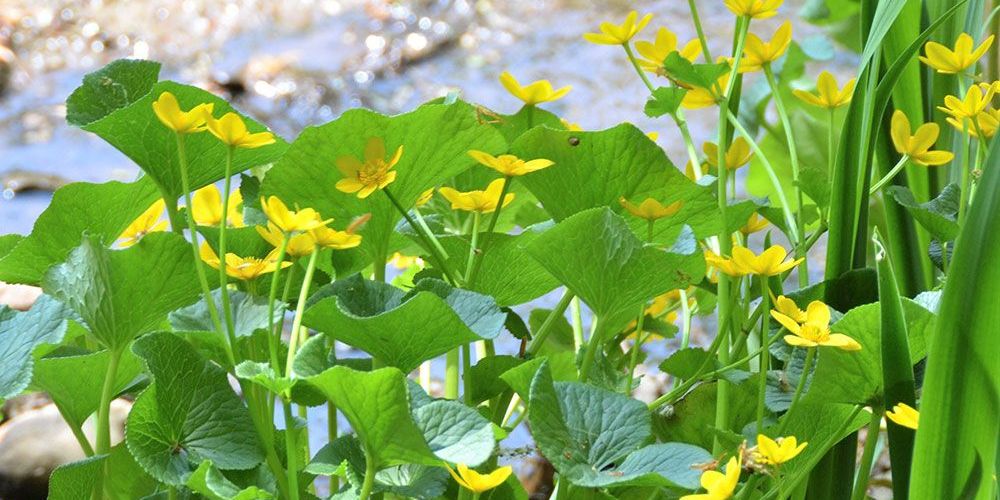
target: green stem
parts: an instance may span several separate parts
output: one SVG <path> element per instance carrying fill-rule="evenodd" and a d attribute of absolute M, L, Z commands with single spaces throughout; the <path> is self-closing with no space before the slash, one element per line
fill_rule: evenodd
<path fill-rule="evenodd" d="M 501 191 L 498 199 L 498 203 L 496 209 L 492 213 L 486 232 L 491 238 L 498 222 L 500 213 L 503 207 L 503 201 L 506 197 L 512 184 L 513 178 L 510 176 L 505 176 Z M 481 258 L 475 260 L 475 265 L 471 268 L 471 272 L 467 269 L 466 276 L 466 287 L 468 288 L 473 285 L 478 274 L 482 262 Z M 475 217 L 473 231 L 474 237 L 477 236 L 478 230 L 477 229 L 480 215 L 477 211 L 474 216 Z M 489 240 L 483 247 L 480 252 L 484 254 L 488 249 Z M 473 261 L 471 253 L 469 263 Z M 474 238 L 473 249 L 476 245 Z"/>
<path fill-rule="evenodd" d="M 904 154 L 893 168 L 882 178 L 871 187 L 869 192 L 869 196 L 873 196 L 878 193 L 881 189 L 883 187 L 893 180 L 896 175 L 903 170 L 909 160 L 909 156 Z"/>
<path fill-rule="evenodd" d="M 412 211 L 414 215 L 414 219 L 420 227 L 420 229 L 429 234 L 433 234 L 429 226 L 426 222 L 418 208 L 414 207 Z M 432 238 L 431 240 L 440 254 L 446 259 L 450 257 L 437 238 Z"/>
<path fill-rule="evenodd" d="M 224 189 L 222 196 L 222 206 L 219 231 L 219 254 L 221 261 L 219 267 L 220 294 L 227 338 L 231 350 L 234 354 L 234 365 L 235 363 L 235 353 L 237 349 L 237 342 L 228 286 L 228 276 L 224 262 L 227 254 L 227 243 L 228 205 L 230 197 L 231 182 L 234 147 L 228 146 L 226 155 Z"/>
<path fill-rule="evenodd" d="M 377 467 L 373 456 L 371 450 L 366 450 L 365 458 L 366 462 L 365 475 L 361 490 L 359 496 L 359 500 L 368 500 L 374 488 L 374 482 L 377 471 Z"/>
<path fill-rule="evenodd" d="M 286 233 L 283 238 L 277 257 L 277 265 L 272 277 L 268 298 L 268 341 L 270 361 L 273 369 L 275 373 L 280 373 L 280 367 L 278 353 L 278 345 L 280 341 L 281 332 L 280 328 L 275 334 L 275 301 L 277 297 L 277 291 L 280 274 L 282 268 L 281 264 L 285 258 L 290 237 L 290 235 Z"/>
<path fill-rule="evenodd" d="M 291 404 L 288 400 L 283 400 L 282 403 L 284 413 L 285 425 L 285 439 L 286 451 L 287 473 L 289 493 L 291 500 L 299 500 L 298 473 L 298 446 L 296 436 L 297 430 L 294 429 L 295 425 L 295 418 L 292 413 Z"/>
<path fill-rule="evenodd" d="M 654 91 L 654 87 L 639 64 L 631 48 L 627 42 L 622 44 L 622 48 L 623 47 L 629 60 L 639 75 L 643 82 L 650 92 Z"/>
<path fill-rule="evenodd" d="M 702 51 L 703 57 L 707 64 L 712 64 L 713 62 L 708 44 L 697 9 L 695 0 L 688 0 L 689 9 Z"/>
<path fill-rule="evenodd" d="M 579 373 L 579 382 L 584 383 L 587 381 L 590 370 L 596 357 L 597 350 L 602 348 L 602 338 L 604 334 L 602 320 L 602 318 L 595 316 L 595 323 L 582 360 Z"/>
<path fill-rule="evenodd" d="M 647 338 L 643 332 L 645 313 L 645 304 L 641 305 L 635 333 L 635 339 L 634 344 L 631 350 L 627 378 L 627 383 L 625 387 L 625 395 L 631 395 L 632 387 L 634 380 L 634 372 L 638 362 L 639 354 L 642 348 L 642 345 Z"/>
<path fill-rule="evenodd" d="M 833 176 L 833 171 L 835 163 L 835 133 L 836 135 L 835 126 L 835 118 L 836 108 L 830 108 L 828 115 L 827 153 L 828 165 L 828 180 L 832 182 Z"/>
<path fill-rule="evenodd" d="M 769 324 L 770 314 L 768 313 L 770 308 L 769 304 L 770 296 L 767 276 L 759 276 L 761 284 L 762 310 L 760 329 L 761 347 L 760 352 L 759 365 L 758 398 L 756 412 L 756 432 L 762 432 L 764 420 L 767 381 L 767 377 L 770 363 L 770 351 L 767 347 L 770 345 L 769 332 Z"/>
<path fill-rule="evenodd" d="M 107 455 L 111 450 L 110 435 L 110 406 L 114 395 L 114 389 L 119 363 L 126 347 L 116 347 L 109 351 L 109 360 L 102 388 L 97 414 L 96 454 Z M 105 461 L 93 491 L 96 499 L 105 499 L 105 485 L 109 483 L 111 473 L 109 463 Z"/>
<path fill-rule="evenodd" d="M 803 365 L 802 372 L 799 379 L 788 410 L 782 419 L 777 435 L 782 435 L 790 420 L 789 416 L 796 406 L 803 392 L 805 386 L 810 374 L 812 364 L 816 355 L 817 347 L 808 347 Z"/>
<path fill-rule="evenodd" d="M 463 398 L 466 405 L 473 406 L 471 399 L 472 393 L 472 378 L 469 374 L 472 364 L 472 351 L 470 342 L 461 346 L 462 352 L 462 372 L 464 385 L 463 390 Z"/>
<path fill-rule="evenodd" d="M 880 423 L 882 419 L 882 409 L 873 409 L 871 419 L 868 426 L 865 445 L 863 451 L 860 465 L 855 482 L 852 500 L 865 500 L 866 494 L 875 453 L 876 446 L 879 440 L 880 427 Z"/>
<path fill-rule="evenodd" d="M 317 248 L 311 253 L 307 266 L 304 278 L 301 285 L 292 327 L 289 347 L 286 362 L 286 368 L 285 377 L 292 377 L 294 359 L 298 347 L 299 331 L 301 327 L 304 311 L 317 262 L 317 256 L 320 250 Z"/>
<path fill-rule="evenodd" d="M 479 235 L 481 215 L 479 212 L 473 212 L 473 221 L 471 239 L 465 274 L 465 283 L 471 283 L 477 255 L 477 248 L 479 241 Z"/>
<path fill-rule="evenodd" d="M 222 333 L 224 332 L 217 308 L 210 289 L 199 250 L 199 238 L 196 224 L 193 217 L 193 207 L 186 154 L 184 136 L 180 134 L 175 134 L 178 153 L 180 171 L 186 206 L 185 212 L 189 231 L 191 235 L 191 245 L 195 262 L 195 267 L 212 323 L 217 332 Z M 231 367 L 235 365 L 235 358 L 232 351 L 232 347 L 226 342 L 225 346 L 227 359 Z M 225 268 L 225 255 L 220 255 L 220 267 Z"/>
<path fill-rule="evenodd" d="M 672 116 L 677 126 L 681 133 L 692 169 L 695 174 L 695 179 L 700 179 L 703 175 L 701 168 L 701 163 L 697 153 L 697 150 L 691 135 L 682 109 L 679 108 Z"/>
<path fill-rule="evenodd" d="M 958 221 L 959 227 L 963 226 L 970 198 L 971 184 L 971 176 L 969 170 L 970 140 L 968 134 L 968 126 L 963 119 L 962 148 L 961 181 L 960 203 L 958 209 Z"/>
<path fill-rule="evenodd" d="M 446 357 L 444 395 L 445 399 L 457 400 L 459 395 L 459 365 L 460 361 L 459 352 L 459 348 L 456 347 L 446 353 Z"/>
<path fill-rule="evenodd" d="M 56 404 L 56 406 L 63 418 L 66 422 L 85 455 L 86 457 L 90 457 L 95 454 L 94 450 L 79 424 L 66 418 L 66 415 L 60 405 Z"/>
<path fill-rule="evenodd" d="M 574 350 L 578 350 L 584 344 L 582 311 L 581 302 L 578 297 L 573 296 L 571 302 L 572 329 L 574 342 Z"/>
<path fill-rule="evenodd" d="M 567 289 L 562 297 L 555 307 L 546 318 L 528 345 L 525 351 L 526 355 L 536 355 L 552 330 L 553 326 L 557 323 L 557 319 L 562 317 L 566 309 L 576 296 Z"/>
<path fill-rule="evenodd" d="M 459 285 L 462 283 L 452 271 L 448 265 L 445 257 L 437 249 L 441 244 L 435 245 L 432 241 L 436 239 L 431 232 L 425 232 L 415 220 L 410 216 L 408 212 L 391 193 L 388 188 L 383 188 L 382 191 L 415 232 L 424 244 L 425 249 L 429 251 L 441 270 L 452 284 Z"/>
<path fill-rule="evenodd" d="M 804 209 L 804 199 L 800 183 L 800 168 L 795 140 L 788 113 L 784 105 L 782 97 L 772 70 L 769 63 L 762 67 L 771 90 L 777 113 L 782 124 L 786 138 L 792 172 L 793 182 L 798 204 L 798 209 L 796 213 L 797 229 L 799 234 L 805 234 L 804 221 L 801 215 Z M 809 281 L 808 270 L 808 259 L 804 259 L 797 274 L 800 288 L 807 286 Z M 805 258 L 805 252 L 800 241 L 796 248 L 796 258 Z"/>

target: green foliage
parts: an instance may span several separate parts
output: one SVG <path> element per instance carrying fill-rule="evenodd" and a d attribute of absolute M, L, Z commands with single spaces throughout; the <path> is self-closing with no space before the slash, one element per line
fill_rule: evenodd
<path fill-rule="evenodd" d="M 27 387 L 31 381 L 34 362 L 33 354 L 38 346 L 57 345 L 63 338 L 67 329 L 67 319 L 73 317 L 71 311 L 63 304 L 47 296 L 42 296 L 28 312 L 18 312 L 5 306 L 0 307 L 0 388 L 0 400 L 15 396 Z"/>

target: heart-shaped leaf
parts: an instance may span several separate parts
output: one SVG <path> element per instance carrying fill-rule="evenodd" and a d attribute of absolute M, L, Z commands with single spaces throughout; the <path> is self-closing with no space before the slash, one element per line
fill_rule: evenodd
<path fill-rule="evenodd" d="M 0 306 L 0 401 L 17 395 L 28 386 L 32 379 L 32 372 L 34 364 L 33 353 L 38 345 L 45 344 L 57 344 L 62 341 L 67 329 L 66 319 L 75 316 L 65 305 L 49 296 L 42 295 L 29 311 L 19 312 L 4 306 Z"/>

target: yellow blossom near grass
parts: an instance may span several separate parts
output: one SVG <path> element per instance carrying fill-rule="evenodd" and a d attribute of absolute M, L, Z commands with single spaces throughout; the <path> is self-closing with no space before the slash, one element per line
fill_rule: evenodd
<path fill-rule="evenodd" d="M 786 20 L 776 31 L 770 41 L 765 42 L 753 33 L 747 35 L 743 56 L 739 64 L 739 72 L 744 73 L 757 71 L 777 60 L 785 53 L 790 45 L 792 37 L 792 24 Z"/>
<path fill-rule="evenodd" d="M 704 253 L 704 257 L 707 265 L 714 268 L 723 273 L 733 277 L 739 277 L 745 274 L 742 269 L 733 260 L 718 255 L 710 250 L 706 250 Z"/>
<path fill-rule="evenodd" d="M 205 226 L 218 226 L 222 219 L 222 199 L 220 191 L 213 183 L 194 191 L 192 198 L 192 214 L 197 224 Z M 229 196 L 226 216 L 228 225 L 232 227 L 244 227 L 244 222 L 239 206 L 243 201 L 241 192 L 235 189 Z"/>
<path fill-rule="evenodd" d="M 775 301 L 775 310 L 779 313 L 784 315 L 790 318 L 797 323 L 804 323 L 807 319 L 807 315 L 805 311 L 801 310 L 793 300 L 781 295 Z"/>
<path fill-rule="evenodd" d="M 294 258 L 304 257 L 309 255 L 315 250 L 316 242 L 312 235 L 307 232 L 298 232 L 291 235 L 288 239 L 286 250 L 286 254 Z M 255 226 L 255 229 L 260 236 L 272 246 L 276 248 L 280 248 L 285 238 L 285 233 L 272 222 L 268 222 L 267 227 L 259 226 Z"/>
<path fill-rule="evenodd" d="M 750 147 L 749 143 L 742 137 L 735 137 L 725 155 L 725 162 L 728 170 L 733 171 L 749 163 L 754 154 Z M 706 159 L 709 165 L 714 168 L 718 168 L 718 144 L 711 142 L 704 142 L 702 148 Z"/>
<path fill-rule="evenodd" d="M 452 209 L 484 213 L 490 213 L 496 210 L 504 183 L 504 179 L 496 179 L 489 184 L 485 190 L 478 190 L 466 192 L 462 192 L 450 187 L 443 187 L 438 190 L 451 204 Z M 509 193 L 505 195 L 502 205 L 505 208 L 514 198 L 514 193 Z"/>
<path fill-rule="evenodd" d="M 205 118 L 208 131 L 226 145 L 236 148 L 251 149 L 273 144 L 276 139 L 271 132 L 250 133 L 241 117 L 237 113 L 229 112 L 218 119 L 213 117 L 210 110 L 207 109 Z"/>
<path fill-rule="evenodd" d="M 807 446 L 807 442 L 798 443 L 794 436 L 780 437 L 775 440 L 768 437 L 762 434 L 758 434 L 757 439 L 757 446 L 754 455 L 754 459 L 757 463 L 778 466 L 796 457 Z"/>
<path fill-rule="evenodd" d="M 397 172 L 392 169 L 399 161 L 403 153 L 403 145 L 399 146 L 391 157 L 387 159 L 384 140 L 380 137 L 372 137 L 366 140 L 363 155 L 363 161 L 351 155 L 342 156 L 336 159 L 335 164 L 343 177 L 335 185 L 336 189 L 346 193 L 356 193 L 358 198 L 364 199 L 377 190 L 383 189 L 396 179 Z"/>
<path fill-rule="evenodd" d="M 898 403 L 890 410 L 886 412 L 886 417 L 893 422 L 901 426 L 916 430 L 919 425 L 919 411 L 916 409 L 904 403 Z"/>
<path fill-rule="evenodd" d="M 783 340 L 790 345 L 798 347 L 815 347 L 822 346 L 833 347 L 848 351 L 856 351 L 862 348 L 858 342 L 849 336 L 839 333 L 831 333 L 829 327 L 831 315 L 828 306 L 820 301 L 812 301 L 806 309 L 806 320 L 801 323 L 786 315 L 776 310 L 771 310 L 770 315 L 789 331 L 793 335 L 785 335 Z"/>
<path fill-rule="evenodd" d="M 779 245 L 773 245 L 758 256 L 746 247 L 739 246 L 734 247 L 732 251 L 732 260 L 738 269 L 744 274 L 751 274 L 761 276 L 774 276 L 785 272 L 795 267 L 805 259 L 800 258 L 785 262 L 787 251 Z"/>
<path fill-rule="evenodd" d="M 1000 110 L 987 107 L 974 118 L 966 121 L 962 121 L 950 116 L 946 117 L 946 121 L 957 131 L 966 133 L 973 137 L 978 138 L 980 132 L 987 138 L 992 138 L 1000 126 Z"/>
<path fill-rule="evenodd" d="M 429 188 L 420 194 L 415 202 L 415 207 L 419 208 L 425 205 L 433 198 L 434 188 Z"/>
<path fill-rule="evenodd" d="M 487 474 L 481 474 L 463 464 L 456 464 L 457 472 L 446 464 L 447 469 L 456 482 L 462 487 L 471 491 L 476 494 L 480 494 L 490 490 L 504 483 L 512 473 L 512 466 L 507 466 L 501 467 Z"/>
<path fill-rule="evenodd" d="M 955 74 L 960 73 L 976 63 L 989 49 L 994 39 L 992 34 L 979 45 L 973 48 L 975 41 L 968 33 L 961 33 L 956 40 L 953 49 L 933 41 L 927 42 L 924 47 L 925 55 L 918 59 L 941 74 Z"/>
<path fill-rule="evenodd" d="M 632 215 L 646 220 L 651 222 L 656 220 L 676 214 L 682 207 L 684 201 L 676 201 L 665 205 L 652 198 L 647 198 L 637 205 L 622 197 L 619 201 L 622 206 Z"/>
<path fill-rule="evenodd" d="M 310 230 L 307 234 L 314 240 L 315 244 L 321 247 L 337 250 L 342 250 L 356 247 L 360 245 L 362 241 L 362 236 L 354 232 L 355 224 L 351 224 L 346 230 L 342 231 L 331 228 L 325 225 Z"/>
<path fill-rule="evenodd" d="M 308 208 L 293 211 L 288 208 L 283 201 L 275 196 L 272 196 L 266 199 L 261 198 L 261 203 L 262 209 L 269 221 L 282 231 L 288 233 L 299 231 L 308 231 L 327 224 L 330 220 L 324 221 L 314 209 Z"/>
<path fill-rule="evenodd" d="M 684 109 L 694 110 L 714 106 L 719 102 L 725 89 L 727 88 L 731 72 L 727 71 L 717 79 L 716 83 L 711 88 L 695 87 L 688 89 L 682 100 L 681 105 Z M 719 60 L 724 60 L 724 57 L 720 57 Z"/>
<path fill-rule="evenodd" d="M 949 115 L 959 123 L 967 123 L 966 120 L 974 118 L 984 111 L 991 102 L 997 90 L 997 84 L 987 84 L 985 85 L 974 85 L 969 88 L 963 100 L 951 95 L 946 96 L 944 100 L 944 106 L 938 106 L 937 108 Z M 970 123 L 968 128 L 973 128 Z"/>
<path fill-rule="evenodd" d="M 757 212 L 753 212 L 748 219 L 747 223 L 738 230 L 744 235 L 749 235 L 765 229 L 769 225 L 769 221 L 765 218 L 760 216 Z"/>
<path fill-rule="evenodd" d="M 160 198 L 131 223 L 126 228 L 118 237 L 120 248 L 126 248 L 135 245 L 146 235 L 153 232 L 161 232 L 166 230 L 168 222 L 159 220 L 165 209 L 165 202 L 161 199 Z"/>
<path fill-rule="evenodd" d="M 901 154 L 905 154 L 915 163 L 926 166 L 933 166 L 942 165 L 951 161 L 954 157 L 953 153 L 942 150 L 930 150 L 939 137 L 939 126 L 935 123 L 926 123 L 919 126 L 915 133 L 911 134 L 911 126 L 906 114 L 899 110 L 895 110 L 891 122 L 891 137 L 896 150 Z"/>
<path fill-rule="evenodd" d="M 494 156 L 482 151 L 475 150 L 471 150 L 467 153 L 479 163 L 492 169 L 505 176 L 511 177 L 516 176 L 520 176 L 552 166 L 555 163 L 550 160 L 544 159 L 523 160 L 514 155 L 506 154 Z"/>
<path fill-rule="evenodd" d="M 414 256 L 409 256 L 396 252 L 395 252 L 389 260 L 389 263 L 398 269 L 406 269 L 415 265 L 423 265 L 423 261 L 420 257 Z"/>
<path fill-rule="evenodd" d="M 539 80 L 522 86 L 514 76 L 505 70 L 499 77 L 499 81 L 508 92 L 529 106 L 533 106 L 541 103 L 554 101 L 560 99 L 573 89 L 571 86 L 565 86 L 557 90 L 554 89 L 552 84 L 547 80 Z"/>
<path fill-rule="evenodd" d="M 200 132 L 206 130 L 206 117 L 211 115 L 214 105 L 210 103 L 205 103 L 197 105 L 188 111 L 181 110 L 177 98 L 170 92 L 164 92 L 151 104 L 155 114 L 161 123 L 178 134 L 187 134 Z"/>
<path fill-rule="evenodd" d="M 639 56 L 638 63 L 644 70 L 662 75 L 664 62 L 669 55 L 676 51 L 687 60 L 694 62 L 701 53 L 701 46 L 699 40 L 691 40 L 682 48 L 678 49 L 677 37 L 674 33 L 665 27 L 661 27 L 657 31 L 654 41 L 637 41 L 634 46 Z"/>
<path fill-rule="evenodd" d="M 564 118 L 560 118 L 560 121 L 567 131 L 582 131 L 582 127 L 577 123 L 571 122 Z"/>
<path fill-rule="evenodd" d="M 854 89 L 856 83 L 856 79 L 852 79 L 845 83 L 842 88 L 838 88 L 838 84 L 835 77 L 829 71 L 822 71 L 818 78 L 816 88 L 817 93 L 814 94 L 804 90 L 796 89 L 792 91 L 794 95 L 804 102 L 819 107 L 829 109 L 834 109 L 840 107 L 849 103 L 851 99 Z"/>
<path fill-rule="evenodd" d="M 738 485 L 742 466 L 742 460 L 732 456 L 727 463 L 725 473 L 713 470 L 704 471 L 700 478 L 700 483 L 707 493 L 683 495 L 680 500 L 726 500 L 732 497 Z"/>
<path fill-rule="evenodd" d="M 274 272 L 278 268 L 277 255 L 276 249 L 263 258 L 249 257 L 241 257 L 233 253 L 226 253 L 225 264 L 226 273 L 229 277 L 246 281 L 250 281 L 262 275 Z M 203 242 L 200 248 L 200 257 L 206 264 L 218 270 L 222 262 L 207 242 Z M 281 263 L 281 269 L 293 265 L 288 260 Z"/>
<path fill-rule="evenodd" d="M 640 19 L 637 11 L 631 11 L 627 16 L 625 21 L 621 24 L 617 25 L 610 22 L 603 22 L 600 26 L 600 33 L 587 33 L 583 35 L 584 39 L 592 43 L 606 45 L 619 45 L 626 44 L 648 24 L 654 15 L 646 14 Z"/>
<path fill-rule="evenodd" d="M 764 19 L 772 17 L 777 14 L 777 10 L 782 4 L 784 0 L 725 0 L 724 3 L 728 10 L 737 16 L 744 16 L 756 19 Z"/>

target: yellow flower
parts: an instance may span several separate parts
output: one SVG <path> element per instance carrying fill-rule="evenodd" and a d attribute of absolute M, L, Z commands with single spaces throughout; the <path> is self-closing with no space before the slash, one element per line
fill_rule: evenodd
<path fill-rule="evenodd" d="M 969 88 L 964 99 L 960 99 L 951 95 L 946 96 L 944 102 L 945 106 L 938 106 L 938 109 L 946 113 L 959 122 L 964 122 L 964 120 L 974 118 L 985 110 L 992 100 L 997 90 L 997 84 L 974 85 Z M 968 128 L 973 128 L 970 124 Z"/>
<path fill-rule="evenodd" d="M 434 188 L 429 188 L 420 194 L 415 203 L 415 207 L 421 207 L 425 205 L 430 201 L 432 197 L 434 192 Z"/>
<path fill-rule="evenodd" d="M 894 406 L 892 410 L 886 412 L 886 416 L 892 421 L 897 424 L 914 430 L 918 429 L 919 419 L 919 411 L 912 407 L 904 403 L 899 403 Z"/>
<path fill-rule="evenodd" d="M 703 472 L 700 479 L 701 486 L 707 491 L 703 494 L 694 494 L 682 496 L 680 500 L 725 500 L 731 498 L 738 485 L 742 464 L 742 460 L 734 457 L 727 462 L 725 474 L 714 470 L 711 470 Z"/>
<path fill-rule="evenodd" d="M 269 220 L 279 229 L 284 232 L 307 231 L 327 224 L 330 220 L 323 221 L 314 209 L 308 208 L 295 211 L 291 211 L 277 196 L 272 196 L 267 199 L 261 198 L 261 203 L 262 209 Z"/>
<path fill-rule="evenodd" d="M 807 446 L 808 442 L 803 442 L 799 444 L 794 436 L 790 436 L 774 440 L 762 434 L 758 434 L 756 453 L 754 453 L 754 460 L 758 463 L 776 465 L 780 465 L 794 458 Z"/>
<path fill-rule="evenodd" d="M 820 301 L 813 301 L 808 306 L 806 312 L 806 320 L 800 324 L 792 318 L 775 310 L 770 311 L 770 315 L 794 335 L 784 335 L 785 342 L 792 346 L 807 347 L 825 346 L 838 348 L 848 351 L 856 351 L 862 348 L 860 344 L 849 336 L 838 333 L 830 333 L 829 327 L 830 319 L 830 312 L 828 306 Z"/>
<path fill-rule="evenodd" d="M 139 242 L 145 235 L 154 232 L 166 231 L 167 222 L 159 220 L 165 208 L 165 202 L 161 199 L 157 199 L 151 206 L 132 222 L 127 227 L 118 238 L 120 248 L 126 248 L 132 246 Z"/>
<path fill-rule="evenodd" d="M 707 264 L 712 267 L 723 273 L 733 277 L 739 277 L 745 274 L 741 268 L 735 264 L 733 260 L 722 257 L 709 250 L 705 250 L 704 255 Z"/>
<path fill-rule="evenodd" d="M 945 120 L 958 131 L 967 133 L 973 137 L 979 138 L 979 130 L 987 138 L 992 138 L 1000 126 L 1000 110 L 996 109 L 988 108 L 975 117 L 975 126 L 971 123 L 959 120 L 950 116 Z M 978 124 L 978 132 L 976 127 Z"/>
<path fill-rule="evenodd" d="M 757 212 L 753 212 L 750 216 L 746 224 L 740 228 L 740 232 L 745 235 L 749 235 L 764 229 L 769 225 L 768 220 L 759 216 Z"/>
<path fill-rule="evenodd" d="M 763 276 L 772 276 L 780 274 L 793 268 L 804 260 L 801 258 L 786 262 L 787 253 L 785 249 L 778 245 L 774 245 L 765 250 L 758 256 L 745 247 L 739 246 L 733 248 L 732 259 L 738 268 L 745 274 L 751 274 Z"/>
<path fill-rule="evenodd" d="M 777 10 L 782 4 L 784 0 L 725 0 L 726 7 L 736 16 L 746 16 L 757 19 L 764 19 L 772 17 L 777 14 Z"/>
<path fill-rule="evenodd" d="M 527 161 L 521 159 L 516 156 L 508 154 L 497 156 L 491 155 L 482 151 L 471 150 L 467 153 L 479 163 L 495 170 L 505 176 L 520 176 L 552 166 L 555 163 L 546 159 L 535 159 Z"/>
<path fill-rule="evenodd" d="M 152 105 L 155 114 L 160 121 L 167 127 L 179 134 L 186 134 L 200 132 L 206 130 L 206 117 L 211 115 L 214 105 L 210 103 L 200 104 L 188 111 L 182 111 L 175 96 L 169 92 L 163 92 Z"/>
<path fill-rule="evenodd" d="M 508 92 L 525 103 L 527 105 L 532 106 L 538 104 L 557 100 L 566 95 L 573 88 L 570 86 L 566 86 L 554 91 L 552 84 L 547 80 L 541 80 L 535 81 L 523 87 L 512 74 L 505 71 L 500 74 L 499 79 L 501 83 Z"/>
<path fill-rule="evenodd" d="M 505 482 L 512 473 L 512 466 L 507 466 L 501 467 L 488 474 L 481 474 L 476 471 L 471 469 L 464 464 L 457 464 L 458 473 L 446 464 L 446 467 L 451 475 L 459 485 L 477 494 L 480 494 L 496 487 Z"/>
<path fill-rule="evenodd" d="M 654 42 L 640 41 L 635 43 L 635 49 L 639 55 L 638 62 L 641 67 L 647 71 L 662 75 L 664 62 L 671 53 L 678 51 L 677 38 L 675 34 L 666 28 L 662 27 L 658 29 Z M 681 56 L 693 63 L 701 53 L 701 46 L 698 40 L 691 40 L 679 52 Z"/>
<path fill-rule="evenodd" d="M 685 109 L 694 110 L 713 106 L 717 104 L 721 98 L 722 94 L 727 87 L 729 82 L 730 72 L 728 71 L 720 76 L 717 81 L 711 88 L 695 87 L 688 89 L 682 100 L 681 104 Z M 725 59 L 720 57 L 719 59 Z"/>
<path fill-rule="evenodd" d="M 560 120 L 566 130 L 571 131 L 582 131 L 582 127 L 578 123 L 574 123 L 562 118 Z"/>
<path fill-rule="evenodd" d="M 807 320 L 807 316 L 806 312 L 801 310 L 793 300 L 782 295 L 777 298 L 775 302 L 775 310 L 784 315 L 790 318 L 797 323 L 802 323 Z"/>
<path fill-rule="evenodd" d="M 652 131 L 645 134 L 651 140 L 655 142 L 658 140 L 659 136 L 659 132 L 655 131 Z"/>
<path fill-rule="evenodd" d="M 206 114 L 206 125 L 211 134 L 224 143 L 232 147 L 250 149 L 275 143 L 274 135 L 270 132 L 250 133 L 241 117 L 235 113 L 229 111 L 219 119 L 215 119 L 209 110 Z"/>
<path fill-rule="evenodd" d="M 793 90 L 793 94 L 801 100 L 814 106 L 829 109 L 834 109 L 849 103 L 855 87 L 856 79 L 849 80 L 842 88 L 838 88 L 837 82 L 834 76 L 827 71 L 822 71 L 819 76 L 816 87 L 817 95 L 806 91 L 797 89 Z"/>
<path fill-rule="evenodd" d="M 963 33 L 958 36 L 953 50 L 939 43 L 931 41 L 925 44 L 925 56 L 918 57 L 922 62 L 935 69 L 938 73 L 949 74 L 960 73 L 974 64 L 987 52 L 995 37 L 991 35 L 977 47 L 973 49 L 974 41 L 970 34 Z"/>
<path fill-rule="evenodd" d="M 336 183 L 336 189 L 346 193 L 357 193 L 358 198 L 364 199 L 377 190 L 384 188 L 396 179 L 397 172 L 392 170 L 399 160 L 403 152 L 403 145 L 398 147 L 392 157 L 387 160 L 384 140 L 378 136 L 367 139 L 364 151 L 364 162 L 351 155 L 339 157 L 335 163 L 343 178 Z"/>
<path fill-rule="evenodd" d="M 298 233 L 291 236 L 288 241 L 286 250 L 286 254 L 294 258 L 297 258 L 309 255 L 315 250 L 316 242 L 310 233 Z M 267 228 L 260 226 L 256 226 L 255 229 L 261 237 L 275 248 L 280 248 L 285 237 L 285 233 L 273 223 L 268 222 Z"/>
<path fill-rule="evenodd" d="M 398 269 L 406 269 L 414 265 L 423 265 L 423 261 L 420 257 L 404 255 L 398 252 L 395 252 L 388 262 Z"/>
<path fill-rule="evenodd" d="M 619 45 L 627 43 L 647 25 L 654 15 L 648 13 L 639 20 L 637 11 L 631 11 L 627 16 L 625 21 L 619 25 L 608 22 L 601 23 L 600 28 L 601 33 L 587 33 L 583 35 L 584 39 L 592 43 L 607 45 Z"/>
<path fill-rule="evenodd" d="M 450 187 L 443 187 L 438 190 L 450 203 L 453 209 L 478 212 L 483 213 L 489 213 L 496 210 L 504 181 L 503 179 L 496 179 L 489 184 L 485 190 L 478 191 L 460 192 Z M 505 207 L 513 200 L 515 195 L 512 193 L 507 193 L 501 205 Z"/>
<path fill-rule="evenodd" d="M 277 250 L 273 250 L 263 259 L 252 257 L 240 257 L 233 253 L 227 253 L 225 260 L 226 272 L 229 277 L 247 281 L 252 280 L 264 274 L 273 272 L 278 268 L 277 257 Z M 217 270 L 220 265 L 220 259 L 207 242 L 203 242 L 200 249 L 200 255 L 203 261 Z M 281 262 L 281 269 L 293 265 L 288 261 Z"/>
<path fill-rule="evenodd" d="M 746 164 L 752 159 L 753 153 L 747 141 L 742 137 L 737 137 L 732 142 L 725 155 L 725 162 L 728 170 L 733 171 Z M 705 142 L 702 149 L 709 165 L 715 168 L 718 168 L 718 145 L 712 142 Z"/>
<path fill-rule="evenodd" d="M 348 231 L 341 231 L 330 228 L 326 226 L 322 226 L 311 230 L 308 234 L 314 240 L 316 245 L 337 250 L 342 250 L 352 248 L 359 246 L 362 240 L 362 236 L 354 233 L 348 227 Z"/>
<path fill-rule="evenodd" d="M 930 150 L 939 136 L 939 126 L 935 123 L 927 123 L 920 126 L 912 136 L 909 120 L 901 110 L 895 110 L 891 122 L 891 135 L 895 148 L 899 153 L 907 155 L 917 164 L 928 166 L 942 165 L 951 161 L 954 156 L 951 152 L 940 150 Z"/>
<path fill-rule="evenodd" d="M 661 218 L 670 216 L 676 214 L 681 208 L 684 202 L 678 201 L 665 205 L 652 198 L 647 198 L 638 205 L 633 204 L 622 196 L 619 201 L 622 206 L 632 215 L 646 220 L 651 222 Z"/>
<path fill-rule="evenodd" d="M 192 214 L 197 224 L 205 226 L 216 226 L 221 223 L 222 213 L 222 203 L 220 191 L 213 183 L 194 192 L 192 200 Z M 242 196 L 239 190 L 234 190 L 229 197 L 227 213 L 227 225 L 234 227 L 244 227 L 242 214 L 238 208 L 242 201 Z"/>
<path fill-rule="evenodd" d="M 791 22 L 786 21 L 778 28 L 769 42 L 763 42 L 759 37 L 752 33 L 747 36 L 743 57 L 740 62 L 739 72 L 743 73 L 756 71 L 780 58 L 788 48 L 791 42 L 792 30 Z"/>

